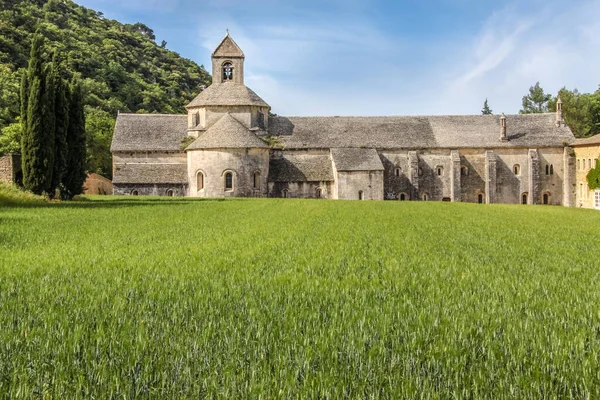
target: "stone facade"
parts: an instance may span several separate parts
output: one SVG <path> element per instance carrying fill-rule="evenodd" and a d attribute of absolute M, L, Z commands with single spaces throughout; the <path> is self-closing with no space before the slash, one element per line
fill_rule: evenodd
<path fill-rule="evenodd" d="M 18 154 L 8 154 L 0 157 L 0 182 L 19 183 L 22 181 L 21 156 Z"/>
<path fill-rule="evenodd" d="M 213 84 L 197 96 L 187 107 L 188 115 L 119 115 L 112 144 L 115 194 L 184 195 L 194 197 L 265 197 L 364 200 L 412 200 L 518 204 L 542 204 L 571 206 L 575 204 L 575 163 L 570 145 L 575 142 L 571 131 L 563 122 L 560 101 L 556 113 L 529 115 L 501 115 L 394 117 L 292 117 L 270 116 L 270 106 L 244 84 L 244 54 L 228 34 L 212 54 Z"/>
<path fill-rule="evenodd" d="M 108 179 L 96 173 L 92 173 L 87 176 L 83 186 L 84 188 L 84 194 L 89 195 L 107 195 L 113 193 L 113 187 L 112 182 Z"/>
<path fill-rule="evenodd" d="M 600 134 L 590 138 L 582 139 L 578 139 L 573 146 L 574 150 L 575 177 L 573 179 L 576 189 L 576 200 L 574 205 L 578 207 L 594 209 L 592 208 L 600 209 L 600 194 L 598 190 L 590 190 L 587 181 L 587 176 L 590 170 L 596 167 L 597 160 L 600 156 Z"/>

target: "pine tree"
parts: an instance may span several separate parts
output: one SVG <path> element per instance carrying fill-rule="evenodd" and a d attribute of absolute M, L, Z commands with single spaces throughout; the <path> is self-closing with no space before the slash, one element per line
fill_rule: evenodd
<path fill-rule="evenodd" d="M 53 193 L 60 187 L 66 166 L 67 152 L 67 134 L 69 114 L 68 93 L 68 87 L 61 76 L 57 53 L 55 51 L 52 62 L 55 96 L 55 111 L 54 115 L 55 119 L 54 140 L 55 140 L 54 151 L 54 169 L 52 178 L 51 193 Z"/>
<path fill-rule="evenodd" d="M 523 114 L 544 113 L 548 111 L 548 102 L 552 99 L 552 95 L 544 93 L 544 91 L 541 87 L 538 81 L 535 86 L 530 87 L 529 94 L 523 97 L 522 102 L 523 109 L 519 112 Z"/>
<path fill-rule="evenodd" d="M 488 104 L 488 99 L 486 99 L 484 103 L 484 106 L 482 110 L 482 115 L 492 115 L 492 113 L 493 113 Z"/>
<path fill-rule="evenodd" d="M 23 115 L 24 124 L 22 142 L 22 158 L 23 184 L 25 188 L 37 194 L 48 193 L 50 189 L 53 169 L 54 137 L 53 121 L 49 121 L 52 125 L 52 130 L 48 131 L 46 122 L 43 118 L 48 118 L 53 112 L 53 98 L 52 87 L 47 87 L 47 81 L 43 61 L 43 37 L 37 33 L 33 39 L 27 75 L 23 82 L 24 90 L 23 101 L 27 101 L 26 111 Z M 24 102 L 21 108 L 25 109 Z"/>
<path fill-rule="evenodd" d="M 70 199 L 79 194 L 83 193 L 83 186 L 86 176 L 85 166 L 86 156 L 85 117 L 84 112 L 84 102 L 81 84 L 73 82 L 71 89 L 67 134 L 67 149 L 66 167 L 63 179 L 63 198 Z"/>

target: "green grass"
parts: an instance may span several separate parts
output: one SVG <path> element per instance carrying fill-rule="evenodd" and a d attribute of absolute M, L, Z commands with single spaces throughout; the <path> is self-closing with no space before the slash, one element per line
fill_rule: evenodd
<path fill-rule="evenodd" d="M 45 203 L 48 200 L 42 196 L 38 196 L 28 192 L 23 191 L 15 185 L 3 182 L 0 181 L 0 207 L 4 206 L 33 205 Z"/>
<path fill-rule="evenodd" d="M 89 202 L 48 204 L 25 207 L 0 205 L 0 398 L 328 398 L 524 398 L 600 398 L 600 300 L 598 259 L 600 212 L 555 207 L 481 206 L 472 204 L 274 200 L 203 201 L 145 198 L 94 198 Z"/>

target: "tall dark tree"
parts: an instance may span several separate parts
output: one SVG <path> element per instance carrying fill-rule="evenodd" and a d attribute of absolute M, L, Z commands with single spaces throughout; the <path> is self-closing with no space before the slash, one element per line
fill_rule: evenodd
<path fill-rule="evenodd" d="M 56 51 L 53 56 L 52 67 L 52 74 L 54 81 L 54 88 L 55 94 L 54 101 L 55 111 L 54 115 L 55 119 L 54 140 L 55 140 L 54 169 L 52 179 L 52 183 L 51 192 L 54 193 L 61 185 L 63 175 L 65 171 L 67 158 L 67 134 L 69 115 L 68 86 L 61 76 L 59 63 Z"/>
<path fill-rule="evenodd" d="M 548 102 L 552 99 L 552 95 L 544 93 L 545 92 L 538 81 L 535 86 L 530 87 L 529 94 L 523 97 L 522 104 L 523 108 L 519 111 L 522 114 L 543 113 L 548 112 Z"/>
<path fill-rule="evenodd" d="M 25 188 L 37 194 L 48 193 L 50 189 L 53 169 L 54 139 L 54 123 L 50 121 L 52 127 L 51 131 L 47 129 L 47 123 L 44 119 L 51 113 L 54 101 L 53 96 L 52 88 L 47 85 L 47 80 L 43 62 L 43 38 L 39 34 L 34 37 L 32 45 L 26 83 L 30 88 L 25 90 L 27 97 L 27 110 L 25 114 L 22 141 L 22 156 L 23 184 Z"/>
<path fill-rule="evenodd" d="M 488 104 L 488 99 L 486 99 L 484 103 L 484 106 L 482 110 L 482 115 L 492 115 L 492 113 L 493 113 Z"/>
<path fill-rule="evenodd" d="M 86 158 L 86 143 L 85 126 L 84 101 L 81 84 L 78 82 L 74 82 L 71 87 L 70 92 L 71 92 L 69 104 L 69 117 L 67 132 L 67 148 L 66 169 L 63 178 L 63 190 L 62 194 L 63 198 L 70 199 L 79 194 L 83 193 L 83 186 L 86 176 L 85 166 Z"/>

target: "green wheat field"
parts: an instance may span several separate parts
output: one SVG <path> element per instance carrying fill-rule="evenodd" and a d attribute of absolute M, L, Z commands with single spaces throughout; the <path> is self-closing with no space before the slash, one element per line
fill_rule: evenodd
<path fill-rule="evenodd" d="M 0 398 L 71 399 L 195 398 L 316 399 L 420 398 L 548 399 L 557 398 L 600 399 L 600 212 L 540 206 L 486 206 L 456 203 L 360 202 L 258 199 L 228 201 L 144 198 L 94 197 L 71 203 L 0 202 Z"/>

